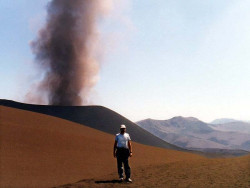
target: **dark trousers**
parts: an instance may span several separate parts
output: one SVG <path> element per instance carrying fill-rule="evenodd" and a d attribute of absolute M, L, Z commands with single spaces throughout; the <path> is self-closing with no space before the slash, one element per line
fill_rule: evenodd
<path fill-rule="evenodd" d="M 131 172 L 131 170 L 129 164 L 129 159 L 128 161 L 129 155 L 129 149 L 123 148 L 117 148 L 116 156 L 117 158 L 117 165 L 119 177 L 121 178 L 125 177 L 123 175 L 123 165 L 124 163 L 125 174 L 127 179 L 130 178 Z"/>

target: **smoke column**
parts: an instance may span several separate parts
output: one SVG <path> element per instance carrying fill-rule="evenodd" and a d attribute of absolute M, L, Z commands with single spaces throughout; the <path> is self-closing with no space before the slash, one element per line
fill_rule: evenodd
<path fill-rule="evenodd" d="M 98 37 L 96 29 L 96 25 L 100 16 L 104 13 L 102 5 L 102 1 L 96 0 L 52 0 L 47 7 L 47 17 L 45 27 L 39 31 L 39 35 L 37 39 L 31 43 L 32 49 L 39 67 L 44 73 L 43 79 L 36 88 L 38 95 L 46 95 L 47 102 L 51 105 L 80 105 L 86 103 L 86 98 L 89 92 L 94 85 L 99 67 L 94 52 Z"/>

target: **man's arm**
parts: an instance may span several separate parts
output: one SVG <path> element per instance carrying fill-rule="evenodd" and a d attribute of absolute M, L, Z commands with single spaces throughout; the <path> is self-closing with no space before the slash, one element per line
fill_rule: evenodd
<path fill-rule="evenodd" d="M 116 157 L 116 153 L 117 145 L 117 141 L 115 139 L 113 150 L 113 156 Z"/>
<path fill-rule="evenodd" d="M 132 157 L 132 144 L 130 139 L 128 142 L 128 145 L 130 153 L 130 157 Z"/>

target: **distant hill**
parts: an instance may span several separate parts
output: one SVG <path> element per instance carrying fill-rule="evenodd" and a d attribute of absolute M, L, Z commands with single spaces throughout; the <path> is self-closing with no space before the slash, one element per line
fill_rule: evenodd
<path fill-rule="evenodd" d="M 40 105 L 36 105 L 26 104 L 8 100 L 4 100 L 0 99 L 0 105 L 17 108 L 17 109 L 21 109 L 45 114 L 61 118 L 85 125 L 114 135 L 119 132 L 120 125 L 124 123 L 127 127 L 127 131 L 130 135 L 132 140 L 139 143 L 152 146 L 184 151 L 185 150 L 174 145 L 170 144 L 145 130 L 129 120 L 117 113 L 107 108 L 100 106 L 58 106 Z"/>
<path fill-rule="evenodd" d="M 210 124 L 209 126 L 214 129 L 216 130 L 228 132 L 234 132 L 245 133 L 250 134 L 250 123 L 245 122 L 241 121 L 234 121 L 236 122 L 232 122 L 221 124 Z"/>
<path fill-rule="evenodd" d="M 222 124 L 234 122 L 241 122 L 243 121 L 228 118 L 219 118 L 221 119 L 216 119 L 209 123 L 212 124 Z"/>
<path fill-rule="evenodd" d="M 196 148 L 197 149 L 201 148 L 219 149 L 228 149 L 245 150 L 250 151 L 250 134 L 241 133 L 235 132 L 226 132 L 213 129 L 210 125 L 192 117 L 187 118 L 179 116 L 168 120 L 158 120 L 148 119 L 137 122 L 137 124 L 146 130 L 157 136 L 162 139 L 172 144 L 189 149 L 192 148 L 192 149 Z"/>

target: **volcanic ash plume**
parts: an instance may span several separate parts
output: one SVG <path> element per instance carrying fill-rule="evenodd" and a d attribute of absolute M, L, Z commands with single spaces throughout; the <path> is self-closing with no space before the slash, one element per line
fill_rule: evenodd
<path fill-rule="evenodd" d="M 31 45 L 40 69 L 44 72 L 43 80 L 38 84 L 37 88 L 39 95 L 45 94 L 49 104 L 54 105 L 80 105 L 86 103 L 86 98 L 91 88 L 94 86 L 99 67 L 98 66 L 96 55 L 97 37 L 96 25 L 99 17 L 104 14 L 107 7 L 103 6 L 103 0 L 53 0 L 48 4 L 47 11 L 47 20 L 45 27 L 39 31 L 39 36 Z"/>

